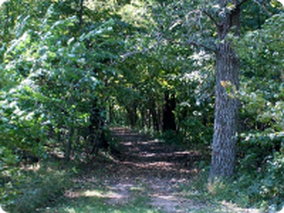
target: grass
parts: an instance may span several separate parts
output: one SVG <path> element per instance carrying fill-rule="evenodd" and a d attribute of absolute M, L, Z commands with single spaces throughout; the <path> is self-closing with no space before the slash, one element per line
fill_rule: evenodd
<path fill-rule="evenodd" d="M 9 183 L 6 184 L 1 190 L 6 197 L 0 198 L 0 202 L 3 204 L 3 208 L 12 213 L 30 213 L 37 212 L 37 209 L 40 208 L 48 203 L 53 202 L 59 197 L 64 194 L 65 190 L 69 188 L 71 184 L 71 178 L 70 178 L 73 174 L 72 170 L 72 166 L 63 166 L 57 161 L 45 161 L 40 163 L 22 166 L 16 169 L 17 173 L 14 172 Z"/>
<path fill-rule="evenodd" d="M 161 211 L 153 206 L 147 205 L 148 201 L 148 198 L 144 196 L 138 196 L 128 202 L 124 203 L 120 203 L 110 202 L 108 196 L 112 194 L 112 191 L 96 190 L 91 190 L 81 194 L 79 197 L 66 199 L 61 203 L 54 207 L 49 207 L 41 211 L 44 213 L 55 213 L 53 212 L 62 213 L 91 213 L 95 212 L 106 213 L 134 213 L 132 212 L 141 213 L 161 213 Z"/>
<path fill-rule="evenodd" d="M 84 175 L 77 165 L 63 165 L 56 161 L 52 162 L 42 162 L 39 166 L 22 169 L 17 181 L 14 180 L 13 191 L 15 195 L 8 206 L 10 213 L 34 213 L 38 212 L 43 213 L 91 213 L 95 212 L 106 213 L 160 213 L 164 212 L 161 206 L 154 206 L 151 202 L 149 195 L 149 187 L 143 182 L 138 182 L 128 188 L 128 195 L 124 196 L 120 191 L 105 183 L 103 176 L 99 170 L 93 171 L 92 180 L 84 180 L 79 175 Z M 216 182 L 214 185 L 208 186 L 207 181 L 206 171 L 193 178 L 190 184 L 179 184 L 177 191 L 178 195 L 192 201 L 193 205 L 188 205 L 188 209 L 180 209 L 181 212 L 204 213 L 213 212 L 211 213 L 228 212 L 249 212 L 247 208 L 251 203 L 245 188 L 250 181 L 246 180 L 239 183 L 235 182 Z M 78 171 L 73 168 L 79 168 Z M 78 177 L 75 176 L 77 171 Z"/>
<path fill-rule="evenodd" d="M 34 213 L 38 212 L 43 213 L 91 213 L 95 212 L 106 213 L 160 213 L 164 212 L 161 207 L 152 205 L 149 195 L 149 187 L 143 183 L 138 183 L 128 188 L 128 195 L 121 194 L 120 191 L 114 188 L 109 185 L 103 184 L 103 178 L 101 178 L 100 171 L 96 171 L 91 181 L 80 179 L 80 176 L 77 180 L 74 174 L 74 164 L 63 168 L 56 163 L 45 162 L 36 170 L 30 170 L 22 171 L 22 176 L 18 183 L 21 185 L 15 186 L 17 194 L 11 203 L 9 207 L 11 213 L 17 213 L 26 212 Z M 188 209 L 179 209 L 183 212 L 193 213 L 224 212 L 247 212 L 248 199 L 242 188 L 236 192 L 237 187 L 225 182 L 220 182 L 208 187 L 207 180 L 207 176 L 202 174 L 194 178 L 189 185 L 181 184 L 178 187 L 178 194 L 192 201 L 193 205 L 188 207 Z M 237 207 L 239 206 L 245 207 L 244 209 Z"/>
<path fill-rule="evenodd" d="M 164 213 L 163 206 L 154 204 L 152 195 L 160 192 L 153 191 L 153 187 L 149 187 L 148 182 L 139 181 L 128 184 L 122 189 L 111 184 L 108 178 L 111 174 L 105 172 L 102 166 L 95 168 L 82 168 L 82 165 L 70 164 L 66 165 L 57 160 L 52 161 L 45 161 L 36 165 L 32 165 L 19 169 L 18 173 L 12 177 L 11 184 L 6 186 L 5 195 L 8 195 L 10 202 L 3 207 L 8 207 L 10 213 L 34 213 L 38 212 L 43 213 L 91 213 L 95 212 L 106 213 Z M 229 181 L 218 181 L 211 185 L 208 185 L 208 170 L 207 163 L 199 163 L 198 170 L 201 171 L 197 176 L 190 177 L 190 183 L 180 183 L 170 190 L 173 196 L 180 197 L 189 204 L 177 206 L 181 212 L 204 213 L 215 213 L 230 212 L 234 213 L 251 212 L 277 212 L 269 210 L 273 209 L 264 202 L 259 194 L 259 185 L 252 175 L 246 175 L 244 174 Z M 263 207 L 262 210 L 253 210 L 247 209 L 255 204 L 257 207 Z M 102 155 L 102 159 L 110 157 L 107 155 Z M 97 159 L 96 163 L 101 163 L 100 159 Z M 274 209 L 280 209 L 277 205 Z M 0 196 L 0 203 L 3 201 Z M 166 205 L 172 205 L 167 202 Z M 164 195 L 168 195 L 166 191 Z M 166 197 L 164 201 L 168 201 Z"/>
<path fill-rule="evenodd" d="M 239 179 L 227 181 L 217 181 L 212 184 L 208 184 L 208 176 L 208 172 L 203 171 L 203 173 L 201 173 L 192 180 L 189 185 L 183 185 L 180 189 L 183 195 L 191 200 L 201 204 L 199 209 L 190 211 L 191 212 L 201 213 L 206 212 L 216 212 L 237 213 L 254 212 L 252 213 L 268 212 L 264 208 L 258 209 L 260 208 L 255 207 L 247 190 L 247 183 Z M 254 180 L 245 180 L 251 182 Z"/>
<path fill-rule="evenodd" d="M 67 196 L 62 200 L 49 207 L 44 208 L 39 212 L 46 213 L 91 213 L 95 212 L 106 213 L 160 213 L 165 212 L 159 207 L 151 205 L 150 199 L 147 195 L 147 186 L 142 184 L 138 184 L 129 188 L 130 199 L 119 200 L 121 195 L 116 193 L 111 187 L 102 186 L 98 180 L 92 180 L 96 184 L 87 182 L 80 186 L 78 185 L 73 186 L 74 191 L 68 196 Z M 194 180 L 189 187 L 189 185 L 180 185 L 179 188 L 182 196 L 190 198 L 194 204 L 190 209 L 181 209 L 181 212 L 196 213 L 206 213 L 213 212 L 211 213 L 230 212 L 247 212 L 246 209 L 239 208 L 234 204 L 222 200 L 218 194 L 211 189 L 211 191 L 205 188 L 205 177 Z"/>

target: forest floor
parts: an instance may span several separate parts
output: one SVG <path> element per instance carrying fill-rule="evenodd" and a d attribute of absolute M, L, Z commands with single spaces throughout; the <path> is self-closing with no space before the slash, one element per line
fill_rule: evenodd
<path fill-rule="evenodd" d="M 54 207 L 46 208 L 45 212 L 83 213 L 88 212 L 113 212 L 117 213 L 130 212 L 146 212 L 150 213 L 155 212 L 175 213 L 198 212 L 258 212 L 257 210 L 251 209 L 242 209 L 233 204 L 225 202 L 217 202 L 198 196 L 198 192 L 188 187 L 198 176 L 198 170 L 195 165 L 202 159 L 201 152 L 194 150 L 188 151 L 173 145 L 154 140 L 125 128 L 112 128 L 113 136 L 119 140 L 119 152 L 105 157 L 109 158 L 95 158 L 91 164 L 84 169 L 84 173 L 74 180 L 74 186 L 67 191 L 63 203 Z"/>

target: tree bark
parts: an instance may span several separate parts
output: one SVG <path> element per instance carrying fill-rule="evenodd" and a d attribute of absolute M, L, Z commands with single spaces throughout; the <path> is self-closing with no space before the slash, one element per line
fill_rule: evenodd
<path fill-rule="evenodd" d="M 236 8 L 230 13 L 226 14 L 225 17 L 220 18 L 218 25 L 218 37 L 220 41 L 217 47 L 216 54 L 216 66 L 215 109 L 214 131 L 213 140 L 213 146 L 211 163 L 210 176 L 211 181 L 217 178 L 224 178 L 231 177 L 234 173 L 236 158 L 237 130 L 238 126 L 239 104 L 237 99 L 232 94 L 228 94 L 227 89 L 232 92 L 238 89 L 239 85 L 239 62 L 231 43 L 227 38 L 228 33 L 232 31 L 235 35 L 239 35 L 240 25 L 240 10 L 237 4 L 237 0 L 234 1 Z M 220 6 L 226 6 L 224 0 L 220 0 Z"/>
<path fill-rule="evenodd" d="M 149 130 L 151 127 L 151 116 L 150 109 L 147 109 L 146 112 L 146 125 Z"/>
<path fill-rule="evenodd" d="M 113 105 L 111 100 L 109 100 L 108 108 L 108 112 L 109 116 L 108 121 L 111 125 L 112 124 L 114 120 L 112 119 L 114 118 Z"/>
<path fill-rule="evenodd" d="M 126 112 L 127 110 L 128 117 L 130 124 L 131 127 L 135 127 L 137 124 L 138 117 L 137 112 L 137 107 L 135 103 L 130 104 L 127 108 L 126 106 Z"/>
<path fill-rule="evenodd" d="M 174 112 L 176 105 L 175 95 L 174 94 L 170 95 L 168 91 L 164 93 L 164 99 L 163 116 L 163 131 L 171 130 L 176 131 L 176 127 L 175 118 Z"/>
<path fill-rule="evenodd" d="M 69 161 L 71 156 L 72 146 L 74 131 L 74 127 L 70 126 L 72 127 L 69 127 L 68 133 L 68 137 L 66 142 L 65 153 L 65 161 L 67 162 Z"/>
<path fill-rule="evenodd" d="M 155 131 L 159 132 L 159 122 L 158 115 L 156 109 L 156 104 L 154 99 L 151 99 L 151 104 L 150 111 L 152 116 L 153 126 Z"/>
<path fill-rule="evenodd" d="M 80 4 L 79 17 L 79 26 L 82 27 L 83 23 L 83 14 L 84 4 L 84 0 L 80 0 Z"/>

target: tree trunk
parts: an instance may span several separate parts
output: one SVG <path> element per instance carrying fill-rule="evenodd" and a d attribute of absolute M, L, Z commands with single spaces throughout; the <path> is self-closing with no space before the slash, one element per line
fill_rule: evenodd
<path fill-rule="evenodd" d="M 79 26 L 82 27 L 83 23 L 83 14 L 84 4 L 84 0 L 80 0 L 80 3 L 79 8 L 80 6 L 79 13 Z"/>
<path fill-rule="evenodd" d="M 162 125 L 163 121 L 163 115 L 162 111 L 163 113 L 163 109 L 162 105 L 158 104 L 157 110 L 158 116 L 159 130 L 162 130 L 163 128 L 163 123 Z"/>
<path fill-rule="evenodd" d="M 146 112 L 146 123 L 147 129 L 150 129 L 151 127 L 151 116 L 150 109 L 147 109 Z"/>
<path fill-rule="evenodd" d="M 141 117 L 141 125 L 143 129 L 146 125 L 147 121 L 146 122 L 147 117 L 146 119 L 146 114 L 145 112 L 144 114 L 145 110 L 144 108 L 139 108 L 139 112 Z"/>
<path fill-rule="evenodd" d="M 155 131 L 159 132 L 159 123 L 158 114 L 157 114 L 155 101 L 153 98 L 151 101 L 151 105 L 150 109 L 152 117 L 153 125 Z"/>
<path fill-rule="evenodd" d="M 109 114 L 108 122 L 111 124 L 113 124 L 114 120 L 113 121 L 114 115 L 112 100 L 109 100 L 108 109 L 108 116 Z"/>
<path fill-rule="evenodd" d="M 65 151 L 65 161 L 67 162 L 69 161 L 71 156 L 72 146 L 74 131 L 74 127 L 70 126 L 72 127 L 69 127 L 68 133 L 68 137 L 66 142 Z"/>
<path fill-rule="evenodd" d="M 174 112 L 176 105 L 175 95 L 174 94 L 170 95 L 168 91 L 166 93 L 165 91 L 164 99 L 165 103 L 164 101 L 163 116 L 163 131 L 171 130 L 176 131 L 176 127 L 175 118 Z"/>
<path fill-rule="evenodd" d="M 236 158 L 237 130 L 238 122 L 238 108 L 239 106 L 238 101 L 232 94 L 228 94 L 227 89 L 232 92 L 238 88 L 239 84 L 239 80 L 238 76 L 239 72 L 239 62 L 230 41 L 226 38 L 231 29 L 235 30 L 235 35 L 239 34 L 240 24 L 240 11 L 237 5 L 237 1 L 235 2 L 236 8 L 224 17 L 220 18 L 218 25 L 218 37 L 221 42 L 218 44 L 216 54 L 216 84 L 215 93 L 216 97 L 215 104 L 215 116 L 214 125 L 213 146 L 211 163 L 210 178 L 211 181 L 217 178 L 231 177 L 234 173 Z M 224 1 L 220 0 L 220 5 L 225 7 Z"/>
<path fill-rule="evenodd" d="M 137 114 L 137 107 L 135 103 L 132 104 L 127 107 L 126 108 L 126 112 L 127 110 L 128 117 L 130 124 L 131 127 L 135 127 L 137 124 L 138 117 Z"/>
<path fill-rule="evenodd" d="M 101 114 L 102 110 L 103 109 L 100 109 L 98 105 L 97 100 L 94 100 L 93 102 L 91 111 L 90 116 L 89 135 L 89 140 L 92 146 L 92 149 L 90 153 L 91 154 L 95 153 L 96 154 L 100 147 L 101 148 L 108 148 L 109 144 L 107 140 L 106 141 L 104 126 L 104 119 Z"/>

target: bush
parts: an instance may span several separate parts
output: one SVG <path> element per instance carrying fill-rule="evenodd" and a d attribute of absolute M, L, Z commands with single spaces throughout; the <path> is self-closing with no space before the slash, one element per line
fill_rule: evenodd
<path fill-rule="evenodd" d="M 181 133 L 177 133 L 177 132 L 172 130 L 168 130 L 161 134 L 159 138 L 166 142 L 166 143 L 175 144 L 181 143 L 183 141 L 183 137 Z"/>
<path fill-rule="evenodd" d="M 284 205 L 284 149 L 282 148 L 281 152 L 279 152 L 275 153 L 274 158 L 270 160 L 267 162 L 267 166 L 261 177 L 259 181 L 260 192 L 260 196 L 264 203 L 262 203 L 276 209 Z"/>
<path fill-rule="evenodd" d="M 34 165 L 30 165 L 24 168 L 17 168 L 17 172 L 13 172 L 13 174 L 10 174 L 9 181 L 4 186 L 1 190 L 0 194 L 2 195 L 0 201 L 11 213 L 18 213 L 37 212 L 38 208 L 45 206 L 49 203 L 55 201 L 57 197 L 63 194 L 68 187 L 69 187 L 71 182 L 70 178 L 72 175 L 69 169 L 59 169 L 56 163 L 49 163 L 45 162 L 43 163 Z"/>

